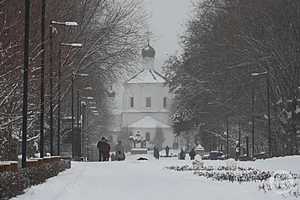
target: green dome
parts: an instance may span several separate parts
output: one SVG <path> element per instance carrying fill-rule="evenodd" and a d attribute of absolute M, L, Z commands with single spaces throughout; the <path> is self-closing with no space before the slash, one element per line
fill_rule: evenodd
<path fill-rule="evenodd" d="M 148 45 L 143 49 L 142 50 L 142 54 L 143 58 L 147 57 L 154 58 L 155 56 L 155 51 L 153 47 L 151 47 L 151 46 L 148 42 Z"/>

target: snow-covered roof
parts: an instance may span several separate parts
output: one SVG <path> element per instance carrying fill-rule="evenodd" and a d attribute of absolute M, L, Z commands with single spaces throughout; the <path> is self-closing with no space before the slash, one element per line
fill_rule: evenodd
<path fill-rule="evenodd" d="M 149 116 L 147 116 L 129 125 L 128 128 L 170 128 L 170 126 L 163 123 Z"/>
<path fill-rule="evenodd" d="M 156 70 L 150 69 L 143 69 L 142 71 L 135 75 L 130 79 L 126 82 L 129 83 L 165 83 L 166 81 L 164 77 L 158 72 Z"/>

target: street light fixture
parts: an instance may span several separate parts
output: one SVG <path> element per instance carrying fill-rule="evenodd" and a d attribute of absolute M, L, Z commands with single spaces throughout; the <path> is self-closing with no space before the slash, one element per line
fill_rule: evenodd
<path fill-rule="evenodd" d="M 77 26 L 80 24 L 76 23 L 78 22 L 72 21 L 61 22 L 53 20 L 49 23 L 55 25 L 71 26 Z"/>
<path fill-rule="evenodd" d="M 51 20 L 49 27 L 50 29 L 49 35 L 50 47 L 50 55 L 49 78 L 49 97 L 50 115 L 50 120 L 49 124 L 50 128 L 50 153 L 52 156 L 54 151 L 53 146 L 53 138 L 54 133 L 53 120 L 53 80 L 53 35 L 56 31 L 55 27 L 56 25 L 61 26 L 78 26 L 78 23 L 76 22 L 61 22 Z"/>
<path fill-rule="evenodd" d="M 255 77 L 258 76 L 265 75 L 269 73 L 266 71 L 264 72 L 257 72 L 251 73 L 251 76 Z"/>
<path fill-rule="evenodd" d="M 76 47 L 81 47 L 84 45 L 81 43 L 62 43 L 59 45 L 63 46 Z"/>

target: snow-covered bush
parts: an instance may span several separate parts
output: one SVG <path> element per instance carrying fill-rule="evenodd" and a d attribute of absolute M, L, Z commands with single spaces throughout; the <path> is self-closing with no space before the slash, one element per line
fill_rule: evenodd
<path fill-rule="evenodd" d="M 35 162 L 35 164 L 28 164 L 28 168 L 22 169 L 15 171 L 8 171 L 0 173 L 0 198 L 5 200 L 17 195 L 23 193 L 24 189 L 33 185 L 36 185 L 45 182 L 45 180 L 51 177 L 55 176 L 60 172 L 68 168 L 67 164 L 64 160 L 56 159 L 51 160 L 40 160 Z"/>

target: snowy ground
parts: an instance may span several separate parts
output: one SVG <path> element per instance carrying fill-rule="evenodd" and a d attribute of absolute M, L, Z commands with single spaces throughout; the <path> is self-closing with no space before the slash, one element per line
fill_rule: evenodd
<path fill-rule="evenodd" d="M 191 164 L 190 160 L 182 161 L 172 158 L 162 158 L 159 160 L 154 160 L 151 155 L 149 161 L 136 161 L 137 156 L 130 156 L 126 161 L 101 163 L 97 162 L 76 162 L 72 163 L 72 168 L 60 174 L 56 177 L 50 179 L 45 183 L 28 189 L 26 193 L 15 198 L 13 200 L 90 200 L 98 199 L 113 200 L 176 200 L 191 199 L 214 200 L 268 200 L 291 199 L 297 199 L 292 197 L 285 198 L 274 192 L 265 193 L 258 190 L 258 183 L 237 183 L 219 182 L 193 175 L 192 172 L 178 172 L 165 169 L 166 166 L 176 166 L 180 165 Z M 269 160 L 262 160 L 254 162 L 243 162 L 239 164 L 244 167 L 255 167 L 259 169 L 276 170 L 290 170 L 294 172 L 300 173 L 300 157 L 294 157 L 276 158 Z M 224 165 L 224 161 L 206 161 L 206 165 Z"/>

